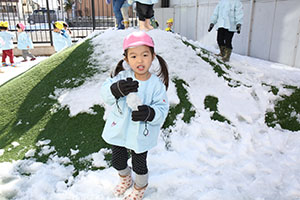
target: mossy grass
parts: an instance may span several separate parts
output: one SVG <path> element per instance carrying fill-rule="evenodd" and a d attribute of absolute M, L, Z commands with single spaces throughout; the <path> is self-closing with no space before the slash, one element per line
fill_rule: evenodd
<path fill-rule="evenodd" d="M 204 101 L 204 105 L 205 109 L 208 109 L 211 113 L 212 111 L 211 119 L 216 121 L 223 122 L 228 122 L 226 123 L 231 124 L 230 120 L 227 119 L 219 113 L 217 105 L 218 105 L 218 101 L 219 101 L 217 97 L 211 96 L 209 95 L 205 97 Z"/>
<path fill-rule="evenodd" d="M 238 87 L 242 85 L 242 84 L 240 81 L 234 80 L 232 79 L 226 70 L 230 70 L 232 67 L 229 65 L 225 63 L 215 56 L 213 56 L 213 53 L 208 51 L 208 50 L 198 47 L 192 44 L 187 41 L 183 41 L 184 44 L 188 46 L 191 46 L 193 50 L 201 49 L 200 50 L 197 54 L 200 57 L 206 62 L 212 66 L 215 73 L 216 73 L 218 77 L 222 77 L 223 79 L 227 81 L 228 86 L 233 87 Z M 216 62 L 212 59 L 211 58 L 211 57 L 215 58 Z M 244 84 L 243 85 L 247 87 L 251 87 Z"/>
<path fill-rule="evenodd" d="M 292 94 L 288 95 L 280 95 L 278 96 L 279 90 L 276 86 L 268 85 L 271 89 L 268 91 L 279 97 L 278 98 L 275 102 L 274 109 L 275 110 L 266 112 L 265 117 L 265 123 L 270 127 L 275 127 L 278 123 L 282 129 L 286 129 L 292 131 L 299 131 L 300 129 L 300 88 L 295 86 L 285 85 L 284 86 L 285 89 L 289 89 L 293 91 Z M 266 85 L 268 84 L 263 84 Z"/>
<path fill-rule="evenodd" d="M 175 83 L 175 85 L 178 97 L 180 101 L 179 104 L 170 107 L 168 115 L 164 123 L 163 128 L 166 129 L 175 124 L 177 115 L 181 113 L 183 113 L 183 115 L 182 119 L 185 123 L 189 123 L 191 119 L 191 118 L 195 116 L 196 112 L 193 107 L 193 106 L 189 100 L 188 92 L 185 88 L 185 86 L 190 86 L 182 79 L 178 79 L 180 78 L 176 77 L 171 80 Z"/>

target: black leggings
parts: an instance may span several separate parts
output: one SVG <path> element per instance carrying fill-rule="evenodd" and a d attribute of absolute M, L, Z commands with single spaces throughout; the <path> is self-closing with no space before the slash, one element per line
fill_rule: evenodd
<path fill-rule="evenodd" d="M 153 4 L 151 5 L 144 4 L 137 2 L 136 3 L 136 10 L 140 21 L 145 21 L 145 19 L 149 19 L 153 17 L 154 15 Z"/>
<path fill-rule="evenodd" d="M 224 46 L 230 49 L 232 49 L 232 37 L 233 39 L 234 32 L 228 31 L 228 29 L 220 28 L 218 30 L 217 37 L 217 41 L 219 46 Z"/>
<path fill-rule="evenodd" d="M 127 162 L 129 158 L 128 154 L 128 150 L 125 147 L 115 146 L 113 144 L 112 149 L 112 166 L 117 170 L 122 170 L 126 168 L 127 166 Z M 139 154 L 137 154 L 132 150 L 130 150 L 132 157 L 132 167 L 134 172 L 139 175 L 143 175 L 148 173 L 147 162 L 147 151 Z"/>

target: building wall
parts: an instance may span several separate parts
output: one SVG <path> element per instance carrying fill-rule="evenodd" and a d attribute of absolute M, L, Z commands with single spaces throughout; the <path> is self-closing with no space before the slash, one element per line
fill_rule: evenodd
<path fill-rule="evenodd" d="M 244 11 L 244 20 L 241 34 L 235 34 L 233 40 L 234 52 L 244 55 L 247 55 L 300 68 L 300 0 L 242 0 Z M 197 40 L 206 45 L 215 45 L 217 48 L 216 39 L 216 32 L 214 28 L 209 34 L 207 30 L 210 22 L 210 18 L 213 12 L 215 7 L 219 1 L 217 0 L 170 0 L 170 8 L 155 8 L 155 15 L 158 20 L 162 20 L 163 24 L 160 28 L 164 28 L 166 19 L 174 17 L 174 31 L 190 39 Z"/>
<path fill-rule="evenodd" d="M 95 16 L 99 17 L 100 16 L 113 16 L 112 5 L 112 3 L 108 5 L 105 2 L 105 0 L 94 0 L 95 10 Z M 85 16 L 92 16 L 92 9 L 91 0 L 81 0 L 81 3 L 78 3 L 77 6 L 77 10 L 80 10 L 82 14 L 83 18 Z"/>

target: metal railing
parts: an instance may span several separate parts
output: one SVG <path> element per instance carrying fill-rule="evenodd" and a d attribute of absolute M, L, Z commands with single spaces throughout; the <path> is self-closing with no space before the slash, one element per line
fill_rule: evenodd
<path fill-rule="evenodd" d="M 53 28 L 52 23 L 56 21 L 64 21 L 69 24 L 72 39 L 74 42 L 87 36 L 95 30 L 104 30 L 111 27 L 115 27 L 115 21 L 112 6 L 112 4 L 106 4 L 104 0 L 45 0 L 41 1 L 25 0 L 0 0 L 0 21 L 8 21 L 9 25 L 9 31 L 17 33 L 16 25 L 19 23 L 23 23 L 26 27 L 26 31 L 30 34 L 33 43 L 48 43 L 52 45 L 52 30 Z M 130 26 L 136 26 L 137 22 L 136 15 L 132 6 L 129 10 L 129 16 Z M 17 43 L 17 36 L 14 42 Z"/>

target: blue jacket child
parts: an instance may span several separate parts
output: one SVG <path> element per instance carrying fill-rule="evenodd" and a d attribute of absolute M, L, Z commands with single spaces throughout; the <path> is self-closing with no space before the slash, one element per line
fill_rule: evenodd
<path fill-rule="evenodd" d="M 132 168 L 136 175 L 135 183 L 132 192 L 124 199 L 130 199 L 133 195 L 137 200 L 141 200 L 148 184 L 147 152 L 156 145 L 160 129 L 168 113 L 169 107 L 166 91 L 168 84 L 168 72 L 167 65 L 163 58 L 154 53 L 154 44 L 152 38 L 144 32 L 140 32 L 133 32 L 124 39 L 123 47 L 125 58 L 119 62 L 114 72 L 112 77 L 107 79 L 102 85 L 100 92 L 104 102 L 112 107 L 112 111 L 109 114 L 102 135 L 103 139 L 108 143 L 112 145 L 112 165 L 118 172 L 120 176 L 120 183 L 115 187 L 114 192 L 117 197 L 124 194 L 126 190 L 130 188 L 133 181 L 131 177 L 131 169 L 127 164 L 129 150 L 132 156 Z M 158 60 L 160 64 L 160 72 L 158 76 L 149 71 L 155 56 Z M 131 68 L 124 71 L 123 64 L 124 59 Z"/>
<path fill-rule="evenodd" d="M 22 50 L 22 56 L 24 59 L 24 60 L 20 62 L 25 62 L 27 61 L 27 57 L 30 57 L 32 61 L 36 59 L 29 51 L 31 49 L 33 49 L 33 44 L 31 39 L 27 33 L 25 31 L 25 25 L 21 23 L 18 23 L 17 26 L 16 26 L 19 33 L 18 37 L 18 41 L 17 45 L 18 49 Z"/>
<path fill-rule="evenodd" d="M 62 22 L 58 21 L 57 21 L 53 24 L 54 28 L 52 36 L 53 38 L 53 44 L 56 52 L 58 52 L 69 46 L 68 43 L 68 39 L 61 34 L 61 31 L 64 27 Z"/>

